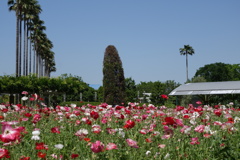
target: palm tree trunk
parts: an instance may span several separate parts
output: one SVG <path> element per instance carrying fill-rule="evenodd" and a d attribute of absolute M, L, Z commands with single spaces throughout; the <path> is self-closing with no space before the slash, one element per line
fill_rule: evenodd
<path fill-rule="evenodd" d="M 24 20 L 23 23 L 24 27 L 23 40 L 24 40 L 23 45 L 23 75 L 26 76 L 26 20 Z"/>
<path fill-rule="evenodd" d="M 19 77 L 19 19 L 17 14 L 16 21 L 16 77 Z"/>
<path fill-rule="evenodd" d="M 31 40 L 29 40 L 29 58 L 30 56 L 29 61 L 29 72 L 31 75 L 32 71 L 32 53 Z"/>
<path fill-rule="evenodd" d="M 188 54 L 186 52 L 186 83 L 188 80 Z"/>
<path fill-rule="evenodd" d="M 28 74 L 28 63 L 29 59 L 28 54 L 28 22 L 26 25 L 26 38 L 25 36 L 26 40 L 26 46 L 25 44 L 26 50 L 26 77 Z"/>
<path fill-rule="evenodd" d="M 23 75 L 22 74 L 21 72 L 22 68 L 22 21 L 20 17 L 19 23 L 20 27 L 19 25 L 19 31 L 20 29 L 19 34 L 19 76 Z"/>

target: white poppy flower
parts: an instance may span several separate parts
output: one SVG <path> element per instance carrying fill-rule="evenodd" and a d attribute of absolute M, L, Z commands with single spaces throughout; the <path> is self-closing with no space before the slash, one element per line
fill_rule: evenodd
<path fill-rule="evenodd" d="M 23 102 L 24 101 L 28 100 L 28 97 L 24 96 L 22 98 Z"/>
<path fill-rule="evenodd" d="M 57 144 L 56 143 L 55 148 L 60 149 L 61 149 L 65 146 L 61 144 Z"/>

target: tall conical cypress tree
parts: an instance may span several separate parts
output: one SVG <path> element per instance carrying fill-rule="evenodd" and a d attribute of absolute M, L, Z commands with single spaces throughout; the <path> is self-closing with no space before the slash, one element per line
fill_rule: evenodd
<path fill-rule="evenodd" d="M 123 103 L 125 103 L 125 84 L 124 71 L 122 67 L 122 63 L 117 50 L 114 45 L 110 45 L 106 48 L 105 52 L 103 66 L 103 87 L 104 101 L 109 104 L 112 105 L 120 105 Z"/>

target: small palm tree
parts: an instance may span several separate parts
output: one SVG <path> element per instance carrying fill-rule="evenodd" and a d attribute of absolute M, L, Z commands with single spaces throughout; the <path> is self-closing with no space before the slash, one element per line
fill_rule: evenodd
<path fill-rule="evenodd" d="M 189 45 L 184 45 L 184 48 L 180 48 L 179 50 L 181 55 L 186 55 L 186 74 L 187 82 L 189 80 L 188 77 L 188 55 L 193 55 L 195 53 L 193 48 Z"/>

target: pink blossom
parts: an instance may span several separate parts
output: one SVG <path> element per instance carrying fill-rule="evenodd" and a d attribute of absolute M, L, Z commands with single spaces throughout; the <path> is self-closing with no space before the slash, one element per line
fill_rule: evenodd
<path fill-rule="evenodd" d="M 74 135 L 78 136 L 80 140 L 84 139 L 88 134 L 88 130 L 86 129 L 81 129 L 77 131 Z"/>
<path fill-rule="evenodd" d="M 147 134 L 149 131 L 146 129 L 144 128 L 140 130 L 139 133 L 143 134 Z"/>
<path fill-rule="evenodd" d="M 180 130 L 181 133 L 190 134 L 191 128 L 190 126 L 186 126 L 186 125 L 181 129 Z"/>
<path fill-rule="evenodd" d="M 0 134 L 0 140 L 5 143 L 11 142 L 20 141 L 21 131 L 22 131 L 26 128 L 23 127 L 13 128 L 9 125 L 3 125 L 2 128 L 2 134 Z"/>
<path fill-rule="evenodd" d="M 104 143 L 103 145 L 101 141 L 97 141 L 91 144 L 91 150 L 95 153 L 103 152 L 104 150 Z"/>
<path fill-rule="evenodd" d="M 215 120 L 214 125 L 217 125 L 221 126 L 222 124 L 222 122 L 216 121 Z"/>
<path fill-rule="evenodd" d="M 160 138 L 164 139 L 168 139 L 172 137 L 174 133 L 172 132 L 174 131 L 167 126 L 164 126 L 164 135 Z"/>
<path fill-rule="evenodd" d="M 184 126 L 183 121 L 180 119 L 175 119 L 176 124 L 179 126 Z"/>
<path fill-rule="evenodd" d="M 138 147 L 137 142 L 131 139 L 126 139 L 126 141 L 130 147 L 137 148 L 139 148 L 139 145 Z"/>
<path fill-rule="evenodd" d="M 110 134 L 115 134 L 117 131 L 114 129 L 110 128 L 106 128 L 107 132 Z"/>
<path fill-rule="evenodd" d="M 158 147 L 161 148 L 165 148 L 166 145 L 164 144 L 159 144 Z"/>
<path fill-rule="evenodd" d="M 205 126 L 204 125 L 200 125 L 198 126 L 193 130 L 200 133 L 204 132 Z"/>
<path fill-rule="evenodd" d="M 112 143 L 109 143 L 108 145 L 107 143 L 106 150 L 109 150 L 118 149 L 116 144 Z"/>
<path fill-rule="evenodd" d="M 29 93 L 26 91 L 22 91 L 22 95 L 23 94 L 27 95 Z"/>
<path fill-rule="evenodd" d="M 97 125 L 93 125 L 92 128 L 92 132 L 99 134 L 101 131 L 101 126 Z"/>
<path fill-rule="evenodd" d="M 41 120 L 41 115 L 39 114 L 35 114 L 33 118 L 33 119 L 32 123 L 36 123 L 35 124 L 39 121 Z"/>
<path fill-rule="evenodd" d="M 199 105 L 203 103 L 201 101 L 197 101 L 197 102 L 195 103 Z"/>
<path fill-rule="evenodd" d="M 194 137 L 196 138 L 191 138 L 191 140 L 190 144 L 194 145 L 195 144 L 200 144 L 199 140 L 198 142 L 198 137 Z"/>

